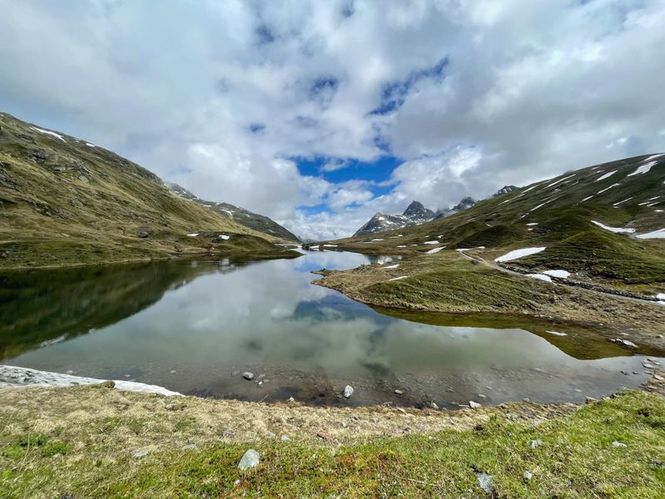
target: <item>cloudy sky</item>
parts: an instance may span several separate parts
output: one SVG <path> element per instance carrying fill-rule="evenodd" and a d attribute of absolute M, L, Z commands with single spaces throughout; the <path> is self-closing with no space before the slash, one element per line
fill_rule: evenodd
<path fill-rule="evenodd" d="M 349 235 L 376 211 L 401 212 L 413 198 L 434 209 L 456 204 L 462 196 L 484 197 L 506 184 L 522 185 L 572 169 L 627 156 L 665 151 L 665 0 L 326 0 L 317 1 L 163 0 L 0 0 L 0 110 L 38 124 L 89 140 L 117 152 L 206 199 L 230 202 L 271 216 L 302 236 L 316 238 Z"/>

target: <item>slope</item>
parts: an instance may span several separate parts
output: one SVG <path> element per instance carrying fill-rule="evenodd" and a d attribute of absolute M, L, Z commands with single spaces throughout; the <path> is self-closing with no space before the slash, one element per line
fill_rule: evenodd
<path fill-rule="evenodd" d="M 174 195 L 157 176 L 145 169 L 109 151 L 84 141 L 26 123 L 7 114 L 0 113 L 0 267 L 8 268 L 63 265 L 144 259 L 203 253 L 218 254 L 250 253 L 260 256 L 275 256 L 286 253 L 274 246 L 276 238 L 253 231 L 205 207 Z"/>

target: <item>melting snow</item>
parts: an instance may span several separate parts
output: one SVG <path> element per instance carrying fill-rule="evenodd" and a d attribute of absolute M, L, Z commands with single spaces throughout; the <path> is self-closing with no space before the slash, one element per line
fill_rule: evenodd
<path fill-rule="evenodd" d="M 371 242 L 375 242 L 384 241 L 384 239 L 380 238 L 375 238 L 377 239 L 372 239 Z"/>
<path fill-rule="evenodd" d="M 574 174 L 572 175 L 571 175 L 556 181 L 546 186 L 546 189 L 555 185 L 571 178 L 575 176 L 575 174 Z"/>
<path fill-rule="evenodd" d="M 642 161 L 647 162 L 654 160 L 663 156 L 665 156 L 665 154 L 661 153 L 662 154 L 658 154 L 650 156 L 644 160 Z"/>
<path fill-rule="evenodd" d="M 52 136 L 61 140 L 64 142 L 66 142 L 64 138 L 61 135 L 54 132 L 42 129 L 37 127 L 31 126 L 30 128 L 40 133 L 47 135 Z"/>
<path fill-rule="evenodd" d="M 406 276 L 401 276 L 389 279 L 389 281 L 395 281 L 404 279 L 408 277 L 408 276 L 404 275 Z"/>
<path fill-rule="evenodd" d="M 511 251 L 508 253 L 495 259 L 496 262 L 506 262 L 518 259 L 523 257 L 528 256 L 539 253 L 545 250 L 547 247 L 532 247 L 530 248 L 524 248 Z"/>
<path fill-rule="evenodd" d="M 614 233 L 632 233 L 636 232 L 636 229 L 632 228 L 618 228 L 607 226 L 599 222 L 595 221 L 592 220 L 592 223 L 604 229 Z"/>
<path fill-rule="evenodd" d="M 640 166 L 632 173 L 626 176 L 632 176 L 640 174 L 648 173 L 650 171 L 651 167 L 655 165 L 658 161 L 651 161 L 651 162 L 644 164 Z"/>
<path fill-rule="evenodd" d="M 615 183 L 604 189 L 601 189 L 603 190 L 597 192 L 597 194 L 600 194 L 612 188 L 620 185 L 619 183 Z"/>
<path fill-rule="evenodd" d="M 94 148 L 97 146 L 91 143 L 87 143 L 86 141 L 85 145 L 88 147 Z"/>
<path fill-rule="evenodd" d="M 82 377 L 11 366 L 3 365 L 0 368 L 0 387 L 17 387 L 30 385 L 66 387 L 67 386 L 96 384 L 104 382 L 106 380 Z M 180 393 L 171 391 L 159 386 L 120 380 L 114 380 L 115 388 L 120 390 L 147 393 L 155 393 L 167 396 L 181 396 Z"/>
<path fill-rule="evenodd" d="M 609 172 L 596 179 L 595 182 L 601 181 L 608 178 L 616 173 L 616 170 Z"/>
<path fill-rule="evenodd" d="M 525 225 L 530 226 L 535 226 L 539 224 L 536 222 L 532 223 L 528 223 Z"/>
<path fill-rule="evenodd" d="M 618 207 L 619 205 L 624 203 L 634 198 L 632 197 L 630 197 L 623 200 L 613 204 L 613 206 Z"/>
<path fill-rule="evenodd" d="M 592 195 L 590 196 L 589 196 L 583 199 L 582 202 L 586 201 L 592 198 L 593 197 L 595 196 Z"/>
<path fill-rule="evenodd" d="M 405 248 L 408 246 L 404 245 L 398 245 L 397 248 Z"/>
<path fill-rule="evenodd" d="M 567 336 L 567 333 L 564 333 L 555 331 L 551 331 L 547 330 L 546 333 L 551 334 L 557 336 Z"/>
<path fill-rule="evenodd" d="M 333 244 L 325 244 L 322 246 L 327 247 L 336 247 L 339 245 Z"/>
<path fill-rule="evenodd" d="M 561 278 L 565 279 L 568 278 L 571 274 L 571 273 L 565 270 L 559 269 L 555 270 L 546 270 L 540 273 L 553 277 Z"/>
<path fill-rule="evenodd" d="M 400 264 L 393 264 L 395 265 L 391 265 L 383 267 L 385 269 L 393 269 L 398 268 Z"/>
<path fill-rule="evenodd" d="M 313 250 L 317 250 L 321 247 L 318 245 L 313 245 L 315 246 L 310 246 L 310 249 Z"/>
<path fill-rule="evenodd" d="M 186 235 L 189 237 L 196 237 L 200 234 L 198 233 L 190 233 Z"/>
<path fill-rule="evenodd" d="M 231 236 L 223 234 L 218 236 L 220 237 L 219 238 L 223 240 L 229 240 Z"/>
<path fill-rule="evenodd" d="M 637 238 L 642 239 L 665 239 L 665 228 L 657 230 L 648 233 L 640 234 L 636 235 Z"/>
<path fill-rule="evenodd" d="M 437 240 L 433 240 L 429 241 L 425 241 L 424 244 L 433 245 L 433 244 L 437 244 L 440 242 Z"/>
<path fill-rule="evenodd" d="M 445 248 L 445 246 L 440 247 L 434 248 L 432 249 L 427 251 L 426 253 L 429 254 L 435 254 L 439 252 Z"/>

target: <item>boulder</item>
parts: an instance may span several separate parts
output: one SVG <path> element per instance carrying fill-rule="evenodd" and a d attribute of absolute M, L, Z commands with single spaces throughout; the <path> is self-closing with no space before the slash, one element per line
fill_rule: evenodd
<path fill-rule="evenodd" d="M 260 456 L 258 452 L 253 449 L 248 449 L 242 457 L 238 465 L 238 469 L 242 471 L 253 468 L 259 465 L 260 461 Z"/>

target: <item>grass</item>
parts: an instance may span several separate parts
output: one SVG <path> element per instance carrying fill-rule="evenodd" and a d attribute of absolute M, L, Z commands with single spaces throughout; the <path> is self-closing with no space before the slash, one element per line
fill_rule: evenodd
<path fill-rule="evenodd" d="M 261 439 L 250 444 L 209 439 L 194 446 L 184 446 L 188 432 L 197 432 L 196 422 L 184 420 L 178 429 L 160 421 L 121 416 L 82 426 L 75 421 L 60 418 L 47 432 L 35 433 L 25 411 L 3 411 L 0 423 L 0 495 L 4 497 L 60 497 L 68 494 L 75 497 L 211 497 L 231 496 L 304 497 L 378 497 L 395 496 L 418 497 L 475 497 L 488 495 L 479 487 L 478 472 L 492 475 L 492 496 L 503 497 L 663 497 L 665 493 L 665 399 L 659 394 L 632 391 L 580 408 L 574 415 L 558 417 L 540 424 L 512 421 L 496 414 L 468 431 L 451 429 L 428 434 L 414 434 L 396 438 L 379 438 L 338 445 L 297 440 L 283 442 L 276 438 Z M 251 446 L 261 453 L 261 464 L 255 469 L 241 473 L 236 467 L 241 456 Z M 127 435 L 138 435 L 149 443 L 149 452 L 144 458 L 134 458 L 126 444 Z M 58 396 L 54 395 L 46 411 L 57 412 Z M 531 448 L 531 440 L 542 440 L 542 446 Z M 533 474 L 531 481 L 523 478 L 525 470 Z M 612 442 L 621 441 L 626 447 L 613 447 Z"/>

